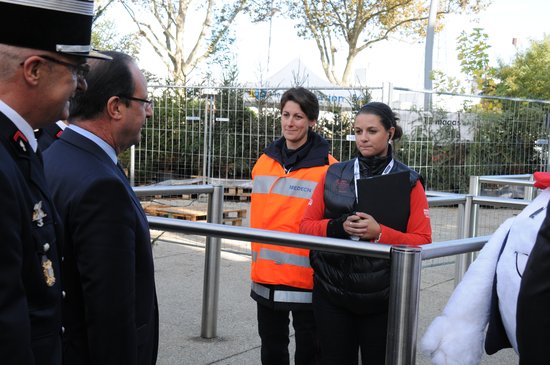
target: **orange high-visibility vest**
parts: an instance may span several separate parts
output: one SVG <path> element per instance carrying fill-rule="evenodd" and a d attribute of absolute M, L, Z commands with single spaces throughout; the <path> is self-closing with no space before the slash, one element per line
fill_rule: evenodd
<path fill-rule="evenodd" d="M 253 184 L 251 199 L 250 227 L 256 228 L 297 233 L 304 212 L 318 183 L 324 179 L 328 165 L 298 169 L 287 173 L 278 162 L 264 154 L 258 160 L 252 172 Z M 272 245 L 252 242 L 252 261 L 251 278 L 253 282 L 263 284 L 283 285 L 305 289 L 313 289 L 313 271 L 309 262 L 309 250 L 305 249 Z M 329 155 L 329 164 L 336 163 L 335 159 Z"/>

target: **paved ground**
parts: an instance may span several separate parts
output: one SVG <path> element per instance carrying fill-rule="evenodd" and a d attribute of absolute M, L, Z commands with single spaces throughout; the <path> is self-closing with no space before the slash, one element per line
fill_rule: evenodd
<path fill-rule="evenodd" d="M 249 272 L 250 256 L 223 252 L 221 261 L 217 331 L 218 336 L 210 341 L 200 338 L 203 282 L 204 270 L 204 249 L 179 243 L 157 240 L 154 247 L 157 288 L 159 297 L 160 317 L 161 323 L 158 365 L 188 364 L 192 365 L 209 364 L 228 364 L 243 365 L 260 363 L 259 348 L 255 315 L 255 303 L 249 296 Z M 425 268 L 422 272 L 422 277 L 419 324 L 419 337 L 423 334 L 425 329 L 435 316 L 441 312 L 453 288 L 454 265 L 447 264 Z M 517 364 L 517 357 L 513 351 L 507 350 L 492 356 L 485 356 L 480 364 L 487 365 L 506 365 Z M 428 365 L 431 361 L 421 354 L 417 354 L 417 364 Z M 153 236 L 159 236 L 157 231 Z"/>

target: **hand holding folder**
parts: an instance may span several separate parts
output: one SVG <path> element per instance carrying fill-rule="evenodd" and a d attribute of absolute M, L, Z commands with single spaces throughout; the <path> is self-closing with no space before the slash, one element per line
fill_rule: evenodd
<path fill-rule="evenodd" d="M 357 180 L 357 190 L 358 202 L 357 211 L 366 213 L 372 216 L 378 223 L 402 232 L 406 232 L 410 211 L 410 192 L 409 171 L 400 172 L 374 176 Z"/>

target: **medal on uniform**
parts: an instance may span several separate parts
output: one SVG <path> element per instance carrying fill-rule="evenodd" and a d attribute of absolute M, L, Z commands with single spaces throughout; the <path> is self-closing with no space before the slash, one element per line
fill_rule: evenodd
<path fill-rule="evenodd" d="M 38 227 L 42 227 L 44 225 L 43 220 L 47 215 L 42 209 L 42 201 L 37 202 L 34 206 L 32 217 L 32 221 L 36 223 Z"/>
<path fill-rule="evenodd" d="M 54 272 L 52 262 L 46 255 L 42 255 L 42 268 L 44 277 L 46 284 L 46 285 L 50 287 L 54 285 L 56 281 Z"/>

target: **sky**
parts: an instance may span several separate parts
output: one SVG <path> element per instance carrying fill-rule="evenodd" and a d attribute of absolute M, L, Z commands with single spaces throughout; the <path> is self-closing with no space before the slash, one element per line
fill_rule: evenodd
<path fill-rule="evenodd" d="M 550 35 L 550 22 L 546 19 L 550 13 L 550 0 L 494 0 L 488 9 L 476 16 L 454 16 L 447 18 L 444 31 L 436 35 L 434 46 L 433 67 L 453 76 L 459 76 L 459 65 L 456 56 L 456 39 L 462 30 L 469 32 L 475 27 L 482 27 L 489 35 L 489 54 L 493 65 L 497 65 L 497 58 L 509 63 L 518 50 L 522 50 L 529 45 L 530 40 L 541 40 L 545 33 Z M 271 26 L 271 44 L 269 48 L 270 28 L 268 23 L 252 24 L 245 16 L 239 16 L 235 25 L 236 42 L 233 48 L 239 68 L 239 81 L 243 83 L 257 84 L 275 74 L 293 60 L 298 59 L 320 78 L 325 78 L 318 51 L 313 40 L 303 40 L 297 36 L 292 22 L 277 15 Z M 365 79 L 368 86 L 379 86 L 383 83 L 391 83 L 396 86 L 422 89 L 423 85 L 424 56 L 425 46 L 423 41 L 409 42 L 393 38 L 388 41 L 379 42 L 359 55 L 354 66 Z M 143 42 L 144 47 L 140 59 L 140 66 L 162 76 L 161 66 L 149 47 Z M 117 24 L 127 24 L 132 22 L 124 19 Z M 517 47 L 512 44 L 512 38 L 517 38 Z M 470 22 L 474 18 L 480 18 L 478 23 Z M 117 12 L 117 17 L 122 16 L 121 12 Z"/>
<path fill-rule="evenodd" d="M 550 13 L 550 0 L 493 0 L 493 4 L 479 16 L 479 23 L 468 22 L 473 16 L 456 16 L 448 18 L 444 31 L 435 36 L 433 68 L 441 70 L 450 75 L 459 74 L 459 64 L 456 58 L 456 39 L 462 30 L 469 32 L 475 27 L 483 27 L 488 34 L 491 47 L 488 51 L 493 65 L 497 65 L 497 59 L 501 59 L 507 63 L 511 61 L 516 52 L 528 46 L 530 39 L 541 40 L 545 32 L 550 35 L 550 23 L 547 18 Z M 269 70 L 267 71 L 269 29 L 268 25 L 239 24 L 237 36 L 238 42 L 237 49 L 245 51 L 240 53 L 239 60 L 241 81 L 252 81 L 275 73 L 293 59 L 298 58 L 316 74 L 324 78 L 324 74 L 317 49 L 313 41 L 305 41 L 296 37 L 291 23 L 277 17 L 272 28 L 271 50 L 269 60 Z M 425 45 L 424 41 L 416 42 L 408 42 L 394 39 L 377 44 L 361 53 L 355 64 L 356 69 L 365 69 L 368 86 L 379 86 L 383 82 L 390 82 L 396 86 L 415 88 L 423 88 L 424 78 L 423 74 Z M 517 38 L 517 49 L 512 43 L 512 38 Z M 254 52 L 247 52 L 250 48 Z"/>

